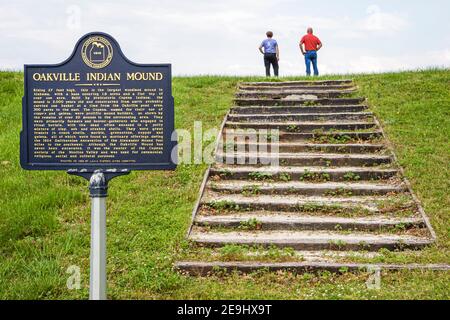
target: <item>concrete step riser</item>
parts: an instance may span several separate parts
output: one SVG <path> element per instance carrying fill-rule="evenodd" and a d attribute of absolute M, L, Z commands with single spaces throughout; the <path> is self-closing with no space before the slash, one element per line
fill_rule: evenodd
<path fill-rule="evenodd" d="M 327 91 L 308 91 L 301 92 L 294 92 L 296 91 L 288 92 L 257 92 L 259 91 L 253 92 L 239 92 L 234 96 L 238 99 L 244 98 L 267 99 L 282 99 L 287 98 L 290 96 L 313 96 L 319 98 L 341 98 L 352 93 L 354 91 L 340 91 L 342 92 L 337 91 L 333 92 Z"/>
<path fill-rule="evenodd" d="M 347 188 L 342 190 L 338 188 L 303 188 L 285 187 L 287 188 L 279 187 L 261 187 L 254 190 L 250 187 L 247 191 L 242 188 L 230 188 L 214 185 L 209 187 L 209 189 L 217 193 L 230 194 L 243 194 L 247 193 L 252 194 L 253 191 L 255 195 L 288 195 L 311 196 L 331 196 L 335 195 L 338 196 L 342 195 L 349 196 L 379 196 L 404 192 L 404 188 L 387 187 L 383 189 L 369 189 L 371 188 L 357 189 Z"/>
<path fill-rule="evenodd" d="M 185 274 L 196 276 L 207 276 L 220 270 L 220 274 L 239 272 L 243 274 L 253 273 L 262 270 L 273 272 L 278 272 L 283 271 L 296 274 L 313 273 L 317 273 L 325 271 L 338 274 L 351 272 L 353 273 L 368 272 L 373 273 L 373 270 L 424 270 L 449 271 L 448 265 L 444 266 L 438 265 L 406 265 L 402 264 L 396 265 L 377 264 L 379 265 L 360 264 L 320 262 L 265 263 L 229 262 L 197 262 L 188 261 L 184 262 L 177 262 L 174 268 Z"/>
<path fill-rule="evenodd" d="M 321 230 L 334 231 L 338 230 L 345 231 L 379 231 L 387 229 L 394 229 L 397 225 L 388 223 L 341 223 L 325 222 L 317 223 L 297 222 L 299 223 L 291 222 L 278 222 L 272 223 L 261 223 L 258 230 L 264 231 L 291 230 L 301 230 L 308 231 Z M 203 227 L 220 228 L 238 228 L 243 225 L 237 221 L 208 222 L 196 221 L 195 225 Z M 425 227 L 425 223 L 402 223 L 402 229 L 423 228 Z"/>
<path fill-rule="evenodd" d="M 303 206 L 298 204 L 291 204 L 279 203 L 267 202 L 261 203 L 250 200 L 247 202 L 240 202 L 238 203 L 240 210 L 241 208 L 244 212 L 253 211 L 264 211 L 283 212 L 295 214 L 308 214 L 308 211 L 303 209 Z M 321 211 L 326 212 L 330 209 L 322 203 L 316 203 L 313 209 L 321 213 Z M 341 209 L 342 211 L 355 210 L 358 208 L 358 203 L 354 205 L 344 206 Z M 202 210 L 200 210 L 200 214 L 204 210 L 209 210 L 211 203 L 205 202 L 207 203 L 202 203 Z M 337 206 L 341 204 L 335 203 L 333 204 Z M 375 214 L 378 212 L 376 210 L 372 212 Z M 309 203 L 314 204 L 314 201 Z"/>
<path fill-rule="evenodd" d="M 335 98 L 333 99 L 328 99 L 306 100 L 302 100 L 264 99 L 235 99 L 235 105 L 240 106 L 300 106 L 304 105 L 308 106 L 333 105 L 352 105 L 364 103 L 365 99 L 363 98 Z"/>
<path fill-rule="evenodd" d="M 271 114 L 276 115 L 281 113 L 285 114 L 292 113 L 323 113 L 350 112 L 363 112 L 369 108 L 363 105 L 357 106 L 314 106 L 310 107 L 306 106 L 300 107 L 280 107 L 282 106 L 274 107 L 235 107 L 231 109 L 231 114 Z"/>
<path fill-rule="evenodd" d="M 391 163 L 391 159 L 382 157 L 378 158 L 361 159 L 359 158 L 349 158 L 329 159 L 317 157 L 318 158 L 287 158 L 279 157 L 278 164 L 285 166 L 289 165 L 296 166 L 376 166 Z M 268 158 L 263 156 L 257 157 L 240 156 L 238 157 L 228 156 L 221 158 L 220 156 L 215 158 L 217 162 L 231 165 L 235 164 L 266 165 L 274 161 L 272 158 Z"/>
<path fill-rule="evenodd" d="M 325 86 L 321 85 L 297 85 L 277 86 L 279 87 L 271 86 L 257 86 L 241 85 L 237 88 L 242 92 L 243 91 L 273 91 L 278 90 L 276 91 L 303 90 L 343 90 L 356 89 L 355 85 L 349 84 L 344 85 L 329 85 Z"/>
<path fill-rule="evenodd" d="M 376 145 L 360 145 L 362 146 L 354 145 L 335 145 L 337 146 L 329 145 L 323 145 L 317 144 L 312 146 L 304 145 L 294 145 L 278 144 L 278 148 L 268 143 L 265 145 L 258 145 L 246 143 L 246 144 L 236 142 L 232 147 L 235 151 L 248 152 L 249 150 L 263 152 L 269 152 L 278 150 L 278 152 L 283 153 L 310 152 L 320 152 L 335 153 L 352 154 L 373 153 L 378 152 L 384 149 L 384 146 Z M 223 143 L 222 149 L 225 152 L 227 149 L 226 139 Z"/>
<path fill-rule="evenodd" d="M 334 130 L 338 131 L 349 130 L 358 130 L 375 129 L 376 124 L 372 122 L 363 123 L 365 122 L 357 123 L 335 123 L 331 124 L 323 123 L 308 124 L 296 123 L 295 125 L 280 123 L 267 123 L 245 122 L 227 122 L 225 125 L 226 128 L 237 129 L 277 129 L 286 131 L 302 133 L 306 133 L 315 131 L 319 130 L 326 131 Z"/>
<path fill-rule="evenodd" d="M 381 180 L 386 180 L 396 176 L 398 171 L 393 170 L 385 172 L 381 171 L 370 171 L 358 172 L 350 176 L 352 177 L 356 175 L 359 177 L 358 181 Z M 249 172 L 233 172 L 215 171 L 214 168 L 211 172 L 211 177 L 218 176 L 222 180 L 242 180 L 255 181 L 251 174 L 259 171 L 255 167 L 255 171 Z M 321 173 L 313 173 L 320 177 L 324 176 L 321 174 L 326 174 L 328 179 L 327 181 L 337 182 L 348 181 L 349 177 L 348 173 L 344 172 L 336 172 L 324 171 Z M 287 172 L 293 181 L 308 181 L 308 179 L 304 177 L 305 173 L 295 173 Z M 275 174 L 270 177 L 270 180 L 277 181 L 281 180 L 279 174 Z"/>
<path fill-rule="evenodd" d="M 382 133 L 377 131 L 371 132 L 351 132 L 329 133 L 318 134 L 310 132 L 309 133 L 287 132 L 280 132 L 279 137 L 279 142 L 285 142 L 306 141 L 311 139 L 322 138 L 331 138 L 340 140 L 345 138 L 346 139 L 358 140 L 367 141 L 375 139 L 378 139 L 382 137 Z M 243 134 L 233 134 L 234 136 L 239 138 L 243 141 L 248 141 L 248 135 Z M 228 134 L 225 127 L 224 135 Z"/>
<path fill-rule="evenodd" d="M 391 241 L 371 243 L 370 242 L 364 243 L 346 243 L 318 242 L 293 242 L 285 241 L 287 242 L 271 241 L 267 242 L 261 241 L 247 241 L 243 242 L 237 241 L 219 241 L 197 240 L 191 240 L 197 245 L 204 247 L 216 248 L 225 246 L 226 245 L 239 245 L 258 246 L 266 248 L 269 248 L 274 246 L 280 248 L 291 248 L 295 250 L 301 250 L 316 251 L 321 250 L 344 251 L 358 251 L 362 250 L 367 251 L 378 251 L 381 249 L 386 249 L 391 251 L 398 250 L 419 250 L 425 248 L 429 243 L 424 241 L 423 243 L 417 242 L 410 243 L 408 242 L 401 242 Z"/>
<path fill-rule="evenodd" d="M 240 115 L 238 116 L 231 114 L 228 116 L 228 120 L 234 122 L 283 122 L 306 121 L 324 121 L 347 120 L 356 120 L 365 121 L 373 119 L 373 115 L 369 113 L 357 114 L 359 113 L 349 113 L 345 114 L 319 114 L 321 115 L 313 114 L 309 115 L 305 114 L 299 115 L 283 115 L 281 116 L 273 114 L 274 115 L 262 115 L 244 116 Z"/>
<path fill-rule="evenodd" d="M 345 79 L 343 80 L 331 80 L 309 81 L 296 81 L 274 82 L 243 82 L 238 85 L 243 86 L 254 86 L 258 87 L 263 86 L 277 87 L 281 87 L 297 85 L 307 86 L 311 85 L 312 86 L 317 85 L 315 86 L 342 85 L 353 85 L 353 81 L 350 79 Z"/>

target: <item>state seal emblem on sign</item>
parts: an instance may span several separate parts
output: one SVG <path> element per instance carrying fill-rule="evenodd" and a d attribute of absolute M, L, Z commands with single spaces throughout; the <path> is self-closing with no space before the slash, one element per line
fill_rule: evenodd
<path fill-rule="evenodd" d="M 81 51 L 81 55 L 83 60 L 85 64 L 92 68 L 97 69 L 103 68 L 107 66 L 111 62 L 113 55 L 113 50 L 111 45 L 109 41 L 105 38 L 101 36 L 94 36 L 88 38 L 83 44 Z"/>

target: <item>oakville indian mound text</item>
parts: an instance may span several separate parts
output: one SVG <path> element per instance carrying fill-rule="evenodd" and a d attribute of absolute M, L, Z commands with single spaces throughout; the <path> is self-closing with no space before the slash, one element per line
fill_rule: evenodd
<path fill-rule="evenodd" d="M 26 169 L 75 169 L 88 168 L 173 169 L 175 165 L 171 155 L 176 142 L 170 139 L 174 129 L 173 112 L 173 98 L 171 92 L 171 65 L 153 65 L 135 64 L 124 57 L 116 41 L 108 35 L 99 33 L 85 35 L 78 43 L 72 55 L 68 60 L 58 65 L 25 65 L 25 93 L 23 101 L 23 130 L 21 134 L 21 164 Z"/>
<path fill-rule="evenodd" d="M 63 81 L 76 82 L 81 81 L 81 77 L 80 73 L 33 73 L 32 77 L 34 81 Z M 144 73 L 140 72 L 130 73 L 126 72 L 126 80 L 135 81 L 162 80 L 163 78 L 163 74 L 159 72 L 150 72 Z M 121 73 L 86 73 L 86 81 L 120 81 L 122 77 Z"/>

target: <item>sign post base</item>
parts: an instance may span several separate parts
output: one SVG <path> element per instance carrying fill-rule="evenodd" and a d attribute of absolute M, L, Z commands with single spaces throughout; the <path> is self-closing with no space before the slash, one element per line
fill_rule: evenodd
<path fill-rule="evenodd" d="M 94 172 L 85 170 L 68 170 L 69 174 L 77 175 L 89 180 L 89 185 L 91 201 L 91 236 L 90 259 L 90 291 L 89 296 L 90 300 L 107 300 L 106 289 L 107 289 L 106 280 L 106 201 L 108 185 L 109 180 L 121 175 L 125 175 L 131 172 L 125 168 L 121 170 L 95 170 Z"/>

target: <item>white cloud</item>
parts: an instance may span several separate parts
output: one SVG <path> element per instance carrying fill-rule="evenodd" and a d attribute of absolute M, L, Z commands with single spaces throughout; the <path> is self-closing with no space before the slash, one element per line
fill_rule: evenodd
<path fill-rule="evenodd" d="M 429 51 L 425 51 L 421 53 L 398 55 L 394 56 L 386 55 L 360 55 L 354 59 L 348 60 L 344 68 L 338 66 L 340 65 L 329 65 L 327 66 L 333 70 L 340 69 L 341 73 L 385 72 L 392 71 L 408 70 L 427 67 L 450 67 L 450 50 L 446 49 L 447 50 Z M 426 57 L 427 65 L 422 64 Z"/>
<path fill-rule="evenodd" d="M 403 16 L 399 14 L 391 13 L 387 13 L 382 11 L 379 6 L 375 5 L 371 5 L 367 8 L 366 12 L 368 15 L 362 24 L 363 30 L 380 32 L 389 31 L 399 31 L 404 29 L 408 24 L 407 19 Z"/>
<path fill-rule="evenodd" d="M 431 61 L 434 61 L 436 65 L 445 66 L 450 66 L 450 49 L 446 49 L 444 50 L 439 50 L 431 51 L 429 55 L 431 59 Z"/>

